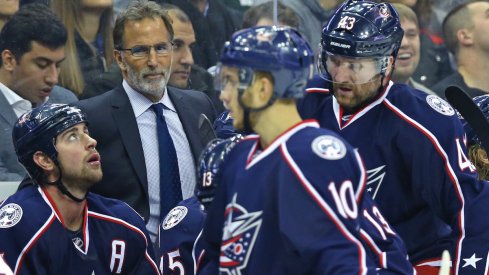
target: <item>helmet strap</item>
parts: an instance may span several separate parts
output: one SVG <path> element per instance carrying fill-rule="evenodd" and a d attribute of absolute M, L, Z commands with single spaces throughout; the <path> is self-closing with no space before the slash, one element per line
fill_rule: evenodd
<path fill-rule="evenodd" d="M 88 195 L 88 190 L 85 194 L 81 199 L 76 197 L 70 192 L 68 190 L 61 180 L 62 178 L 62 173 L 60 168 L 59 170 L 59 165 L 57 162 L 57 160 L 55 160 L 56 165 L 57 164 L 59 172 L 59 176 L 58 179 L 54 182 L 48 182 L 47 184 L 51 185 L 55 185 L 61 193 L 67 196 L 72 200 L 78 203 L 80 203 L 84 201 Z"/>

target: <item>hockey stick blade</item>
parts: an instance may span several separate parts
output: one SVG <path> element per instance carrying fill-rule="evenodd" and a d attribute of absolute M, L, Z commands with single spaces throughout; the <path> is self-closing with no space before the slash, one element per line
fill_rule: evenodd
<path fill-rule="evenodd" d="M 449 102 L 453 107 L 457 109 L 462 116 L 473 129 L 481 141 L 482 145 L 486 150 L 489 149 L 489 123 L 482 112 L 477 105 L 473 102 L 472 98 L 468 95 L 460 88 L 456 86 L 449 86 L 445 91 L 445 96 Z"/>
<path fill-rule="evenodd" d="M 218 138 L 217 137 L 213 129 L 213 125 L 205 114 L 201 113 L 199 117 L 199 132 L 200 136 L 205 143 L 206 143 L 216 138 Z"/>

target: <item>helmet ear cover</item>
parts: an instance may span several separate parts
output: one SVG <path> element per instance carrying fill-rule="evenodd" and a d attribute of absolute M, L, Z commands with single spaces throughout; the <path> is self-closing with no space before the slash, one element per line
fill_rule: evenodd
<path fill-rule="evenodd" d="M 15 124 L 12 133 L 12 137 L 16 153 L 19 161 L 24 167 L 32 179 L 37 183 L 41 183 L 44 176 L 44 171 L 33 161 L 33 156 L 37 151 L 41 151 L 49 157 L 58 165 L 57 156 L 57 151 L 55 147 L 56 138 L 59 134 L 77 124 L 82 123 L 88 124 L 85 114 L 79 108 L 64 104 L 45 104 L 42 106 L 34 109 L 22 115 Z"/>

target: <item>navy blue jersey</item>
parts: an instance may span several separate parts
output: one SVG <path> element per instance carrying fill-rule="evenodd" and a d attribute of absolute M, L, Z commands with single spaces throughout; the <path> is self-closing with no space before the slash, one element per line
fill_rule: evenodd
<path fill-rule="evenodd" d="M 316 121 L 304 121 L 285 132 L 264 150 L 260 152 L 259 136 L 251 135 L 241 141 L 229 154 L 221 169 L 219 179 L 220 185 L 209 211 L 203 233 L 206 255 L 210 260 L 210 266 L 219 266 L 220 273 L 233 274 L 377 274 L 378 270 L 411 275 L 414 271 L 408 260 L 403 242 L 389 226 L 364 190 L 366 177 L 360 157 L 353 149 L 334 133 L 320 128 Z M 216 274 L 217 270 L 205 267 L 199 274 Z"/>
<path fill-rule="evenodd" d="M 339 134 L 358 150 L 364 161 L 368 176 L 367 188 L 390 224 L 396 229 L 405 242 L 412 262 L 418 264 L 434 264 L 440 257 L 444 249 L 451 251 L 454 267 L 465 274 L 487 274 L 489 264 L 487 260 L 489 247 L 489 220 L 483 209 L 489 209 L 489 186 L 487 182 L 477 180 L 475 168 L 468 159 L 462 126 L 453 108 L 439 97 L 421 92 L 404 85 L 390 83 L 385 92 L 367 106 L 353 114 L 346 114 L 334 97 L 326 98 L 315 118 L 319 120 L 321 126 Z"/>
<path fill-rule="evenodd" d="M 160 270 L 162 274 L 184 274 L 188 275 L 195 274 L 199 261 L 202 257 L 204 252 L 200 244 L 200 238 L 205 219 L 205 213 L 202 206 L 195 196 L 182 201 L 168 213 L 159 228 L 159 244 Z"/>
<path fill-rule="evenodd" d="M 16 274 L 160 274 L 153 258 L 153 252 L 143 219 L 131 208 L 126 204 L 118 200 L 108 199 L 95 194 L 88 193 L 82 229 L 78 232 L 68 231 L 63 225 L 63 220 L 59 211 L 47 192 L 40 187 L 32 186 L 23 189 L 6 199 L 0 207 L 0 252 L 6 262 Z"/>

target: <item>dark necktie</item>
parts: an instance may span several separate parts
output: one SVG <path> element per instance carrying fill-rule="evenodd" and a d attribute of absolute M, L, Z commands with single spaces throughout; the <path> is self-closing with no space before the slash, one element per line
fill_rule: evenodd
<path fill-rule="evenodd" d="M 164 104 L 158 103 L 151 106 L 156 115 L 159 153 L 160 181 L 160 222 L 166 215 L 166 214 L 182 200 L 182 196 L 180 178 L 179 174 L 178 161 L 173 141 L 169 132 L 163 113 Z"/>

